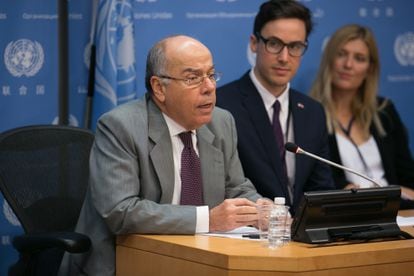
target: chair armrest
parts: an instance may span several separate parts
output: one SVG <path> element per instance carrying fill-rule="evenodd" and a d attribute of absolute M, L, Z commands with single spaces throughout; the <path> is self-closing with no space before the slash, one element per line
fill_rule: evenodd
<path fill-rule="evenodd" d="M 20 253 L 33 252 L 51 248 L 58 248 L 71 253 L 82 253 L 88 251 L 91 245 L 91 242 L 88 236 L 79 233 L 73 232 L 44 232 L 46 233 L 26 234 L 20 235 L 13 238 L 12 244 Z"/>

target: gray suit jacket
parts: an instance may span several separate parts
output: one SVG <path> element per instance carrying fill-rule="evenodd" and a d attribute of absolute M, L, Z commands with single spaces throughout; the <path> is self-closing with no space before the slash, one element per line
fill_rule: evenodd
<path fill-rule="evenodd" d="M 90 184 L 77 226 L 75 231 L 87 234 L 92 240 L 92 249 L 85 255 L 66 255 L 61 267 L 61 275 L 115 275 L 115 236 L 132 233 L 195 234 L 196 208 L 192 206 L 171 205 L 174 185 L 174 167 L 171 141 L 168 129 L 161 112 L 147 94 L 144 100 L 136 100 L 123 105 L 102 116 L 97 125 L 95 142 L 92 148 L 90 160 Z M 211 208 L 219 204 L 226 198 L 245 197 L 254 201 L 260 197 L 249 180 L 244 177 L 237 151 L 237 140 L 234 120 L 228 112 L 215 107 L 212 121 L 197 130 L 198 144 L 202 173 L 204 202 Z"/>

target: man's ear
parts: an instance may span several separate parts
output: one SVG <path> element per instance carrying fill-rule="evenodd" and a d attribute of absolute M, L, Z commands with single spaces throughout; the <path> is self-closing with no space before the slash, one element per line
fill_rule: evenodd
<path fill-rule="evenodd" d="M 256 36 L 252 34 L 250 36 L 250 42 L 249 47 L 250 45 L 250 50 L 254 53 L 256 53 L 257 49 L 257 45 L 259 41 L 258 40 Z"/>
<path fill-rule="evenodd" d="M 161 79 L 155 76 L 152 76 L 150 80 L 150 82 L 153 92 L 155 98 L 160 102 L 164 102 L 165 100 L 165 87 L 161 81 Z"/>

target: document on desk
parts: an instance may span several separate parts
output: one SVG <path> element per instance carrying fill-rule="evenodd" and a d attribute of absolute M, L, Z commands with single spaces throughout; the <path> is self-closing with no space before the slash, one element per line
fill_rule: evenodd
<path fill-rule="evenodd" d="M 398 226 L 410 226 L 414 225 L 414 217 L 407 217 L 397 216 L 397 222 Z"/>
<path fill-rule="evenodd" d="M 211 232 L 202 234 L 202 235 L 220 237 L 230 238 L 237 239 L 246 239 L 259 240 L 259 230 L 253 227 L 249 227 L 245 226 L 246 227 L 240 227 L 230 231 L 224 232 Z"/>

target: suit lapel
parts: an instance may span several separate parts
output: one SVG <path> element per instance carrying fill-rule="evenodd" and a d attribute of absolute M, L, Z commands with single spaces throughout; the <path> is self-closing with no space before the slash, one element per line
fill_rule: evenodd
<path fill-rule="evenodd" d="M 150 149 L 150 157 L 161 186 L 161 194 L 160 203 L 171 203 L 172 201 L 174 185 L 174 165 L 171 140 L 168 128 L 160 110 L 153 102 L 152 100 L 148 100 L 148 124 L 149 138 L 154 144 L 152 149 Z"/>
<path fill-rule="evenodd" d="M 278 149 L 275 140 L 271 124 L 270 122 L 261 97 L 259 93 L 250 78 L 247 73 L 243 78 L 240 87 L 241 92 L 244 98 L 243 100 L 243 104 L 248 113 L 255 131 L 256 131 L 258 137 L 259 137 L 267 156 L 272 164 L 278 164 L 280 168 L 281 166 L 280 160 L 277 157 L 278 153 Z"/>
<path fill-rule="evenodd" d="M 279 181 L 283 179 L 282 168 L 282 164 L 279 158 L 279 150 L 277 146 L 273 131 L 272 126 L 267 113 L 265 109 L 263 101 L 259 93 L 250 78 L 248 73 L 244 75 L 241 81 L 240 89 L 244 98 L 243 103 L 246 110 L 247 110 L 252 121 L 252 124 L 261 142 L 265 153 L 275 171 L 277 178 L 275 181 Z M 280 184 L 287 199 L 289 194 L 286 185 Z"/>
<path fill-rule="evenodd" d="M 215 136 L 206 126 L 203 126 L 197 130 L 197 137 L 199 154 L 200 158 L 202 178 L 203 184 L 203 192 L 204 202 L 211 207 L 218 205 L 224 199 L 221 195 L 225 193 L 224 189 L 223 180 L 225 177 L 223 169 L 224 167 L 223 153 L 216 148 L 213 144 Z"/>

